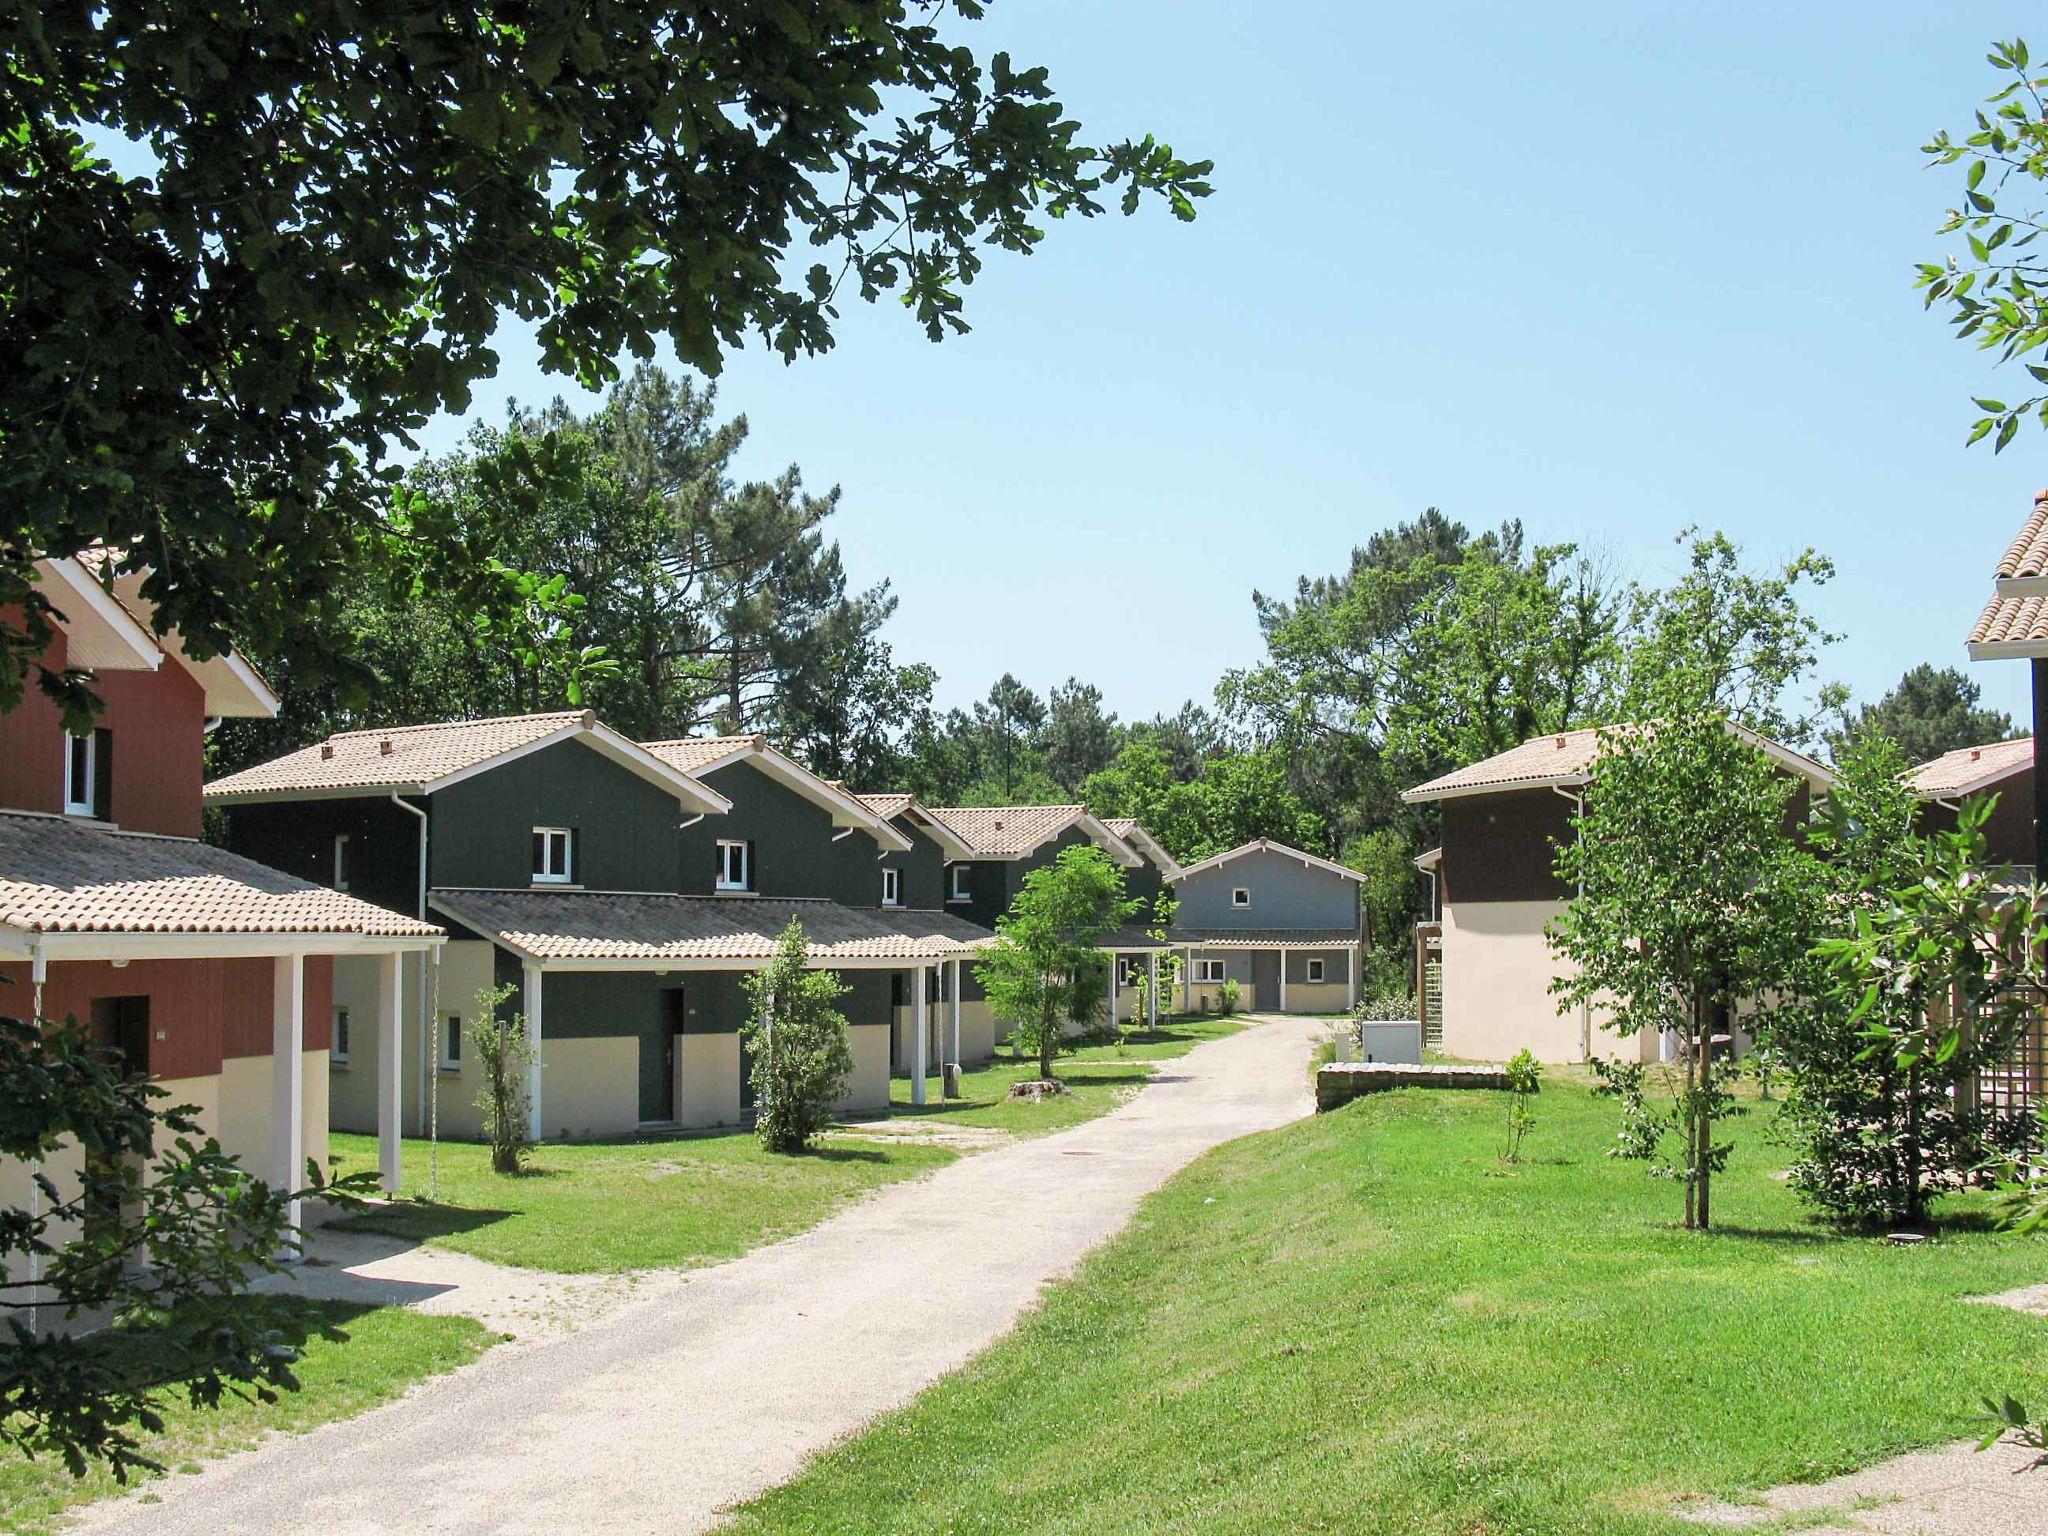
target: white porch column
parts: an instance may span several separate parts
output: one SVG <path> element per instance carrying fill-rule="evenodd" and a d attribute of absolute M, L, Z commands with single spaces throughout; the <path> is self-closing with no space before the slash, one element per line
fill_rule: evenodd
<path fill-rule="evenodd" d="M 1118 977 L 1119 955 L 1112 950 L 1108 955 L 1107 1016 L 1109 1028 L 1113 1031 L 1117 1024 L 1118 1002 Z"/>
<path fill-rule="evenodd" d="M 1157 950 L 1152 950 L 1147 953 L 1148 972 L 1147 999 L 1148 1009 L 1147 1026 L 1152 1032 L 1157 1032 L 1159 1015 L 1158 1000 L 1159 970 Z"/>
<path fill-rule="evenodd" d="M 304 1187 L 303 1062 L 304 1036 L 304 971 L 302 955 L 279 955 L 273 961 L 273 995 L 271 1141 L 271 1179 L 280 1192 Z M 287 1249 L 295 1255 L 301 1247 L 302 1202 L 294 1198 L 288 1205 Z"/>
<path fill-rule="evenodd" d="M 1190 945 L 1183 953 L 1184 964 L 1182 972 L 1183 992 L 1183 1011 L 1191 1016 L 1194 1012 L 1194 974 L 1193 949 Z"/>
<path fill-rule="evenodd" d="M 376 1096 L 380 1182 L 385 1193 L 395 1195 L 401 1188 L 401 1112 L 403 1069 L 401 1034 L 403 957 L 398 952 L 378 956 Z"/>
<path fill-rule="evenodd" d="M 927 1036 L 926 970 L 921 967 L 911 972 L 914 979 L 913 1033 L 911 1068 L 911 1101 L 914 1106 L 923 1106 L 926 1102 Z"/>
<path fill-rule="evenodd" d="M 1359 1001 L 1359 947 L 1354 944 L 1346 950 L 1348 991 L 1348 1010 L 1355 1010 Z"/>
<path fill-rule="evenodd" d="M 1278 951 L 1278 1011 L 1285 1013 L 1287 1009 L 1287 964 L 1290 953 L 1284 948 Z"/>
<path fill-rule="evenodd" d="M 523 1012 L 531 1058 L 528 1081 L 529 1103 L 529 1136 L 537 1144 L 542 1137 L 543 1041 L 543 973 L 537 963 L 523 966 Z"/>
<path fill-rule="evenodd" d="M 943 968 L 942 974 L 949 973 L 948 1006 L 951 1063 L 957 1068 L 961 1066 L 961 985 L 960 962 L 956 957 Z"/>

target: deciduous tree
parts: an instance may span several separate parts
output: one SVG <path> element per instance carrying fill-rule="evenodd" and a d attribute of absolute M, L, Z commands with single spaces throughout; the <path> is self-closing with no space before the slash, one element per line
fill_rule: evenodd
<path fill-rule="evenodd" d="M 995 1017 L 1013 1024 L 1016 1044 L 1037 1056 L 1041 1079 L 1052 1079 L 1054 1057 L 1072 1047 L 1068 1025 L 1087 1023 L 1104 1004 L 1101 939 L 1137 914 L 1141 904 L 1125 897 L 1122 872 L 1101 849 L 1086 844 L 1065 848 L 1052 863 L 1028 872 L 1008 912 L 997 920 L 998 939 L 974 965 Z"/>

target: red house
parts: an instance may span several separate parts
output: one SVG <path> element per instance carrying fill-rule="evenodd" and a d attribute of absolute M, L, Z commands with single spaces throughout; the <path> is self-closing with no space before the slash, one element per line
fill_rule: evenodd
<path fill-rule="evenodd" d="M 157 637 L 136 576 L 105 580 L 76 560 L 44 560 L 37 568 L 60 631 L 44 659 L 50 666 L 89 669 L 104 707 L 90 736 L 66 733 L 56 707 L 30 684 L 20 705 L 0 717 L 0 1017 L 76 1019 L 197 1114 L 224 1149 L 274 1185 L 303 1186 L 307 1159 L 327 1159 L 327 1058 L 334 1030 L 351 1026 L 332 1009 L 334 956 L 376 955 L 382 983 L 373 1027 L 396 1038 L 402 954 L 438 946 L 441 930 L 201 843 L 204 740 L 211 721 L 274 715 L 278 702 L 260 676 L 236 654 L 200 661 L 184 653 L 174 632 Z M 378 1084 L 382 1174 L 387 1189 L 398 1187 L 399 1080 Z M 28 1203 L 29 1169 L 0 1160 L 0 1199 L 13 1208 Z M 68 1170 L 60 1157 L 42 1170 L 61 1181 Z"/>

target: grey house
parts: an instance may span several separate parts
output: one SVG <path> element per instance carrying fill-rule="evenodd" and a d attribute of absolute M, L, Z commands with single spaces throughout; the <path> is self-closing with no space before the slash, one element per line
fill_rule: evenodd
<path fill-rule="evenodd" d="M 1170 880 L 1180 905 L 1169 938 L 1182 953 L 1184 1008 L 1190 1012 L 1217 1008 L 1225 979 L 1238 981 L 1246 1008 L 1310 1013 L 1343 1011 L 1355 1005 L 1363 930 L 1360 897 L 1365 875 L 1344 865 L 1262 838 L 1180 869 Z"/>
<path fill-rule="evenodd" d="M 913 851 L 911 840 L 863 803 L 751 736 L 635 744 L 581 712 L 345 733 L 207 786 L 237 851 L 263 848 L 278 866 L 402 910 L 430 912 L 451 934 L 403 1038 L 404 1070 L 453 1135 L 479 1130 L 474 1066 L 464 1049 L 478 991 L 511 985 L 539 1054 L 531 1085 L 536 1136 L 611 1135 L 640 1127 L 736 1124 L 747 1108 L 739 1031 L 748 1006 L 742 980 L 765 963 L 792 917 L 803 923 L 814 964 L 841 972 L 850 990 L 842 1005 L 853 1026 L 855 1066 L 844 1108 L 886 1111 L 894 999 L 907 993 L 921 1010 L 940 968 L 973 955 L 991 936 L 948 912 L 910 907 L 885 864 Z M 373 1125 L 376 1044 L 348 1027 L 357 1010 L 374 1018 L 368 980 L 337 966 L 330 1103 L 337 1128 Z"/>

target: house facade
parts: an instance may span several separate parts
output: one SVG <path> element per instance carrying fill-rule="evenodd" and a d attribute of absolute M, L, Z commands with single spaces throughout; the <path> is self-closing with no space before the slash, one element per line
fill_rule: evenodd
<path fill-rule="evenodd" d="M 1573 838 L 1582 791 L 1591 778 L 1600 745 L 1600 731 L 1585 729 L 1543 736 L 1409 790 L 1403 801 L 1437 807 L 1441 844 L 1415 861 L 1432 882 L 1436 973 L 1442 1049 L 1453 1057 L 1503 1061 L 1525 1048 L 1545 1063 L 1573 1063 L 1600 1057 L 1655 1061 L 1661 1045 L 1653 1033 L 1623 1041 L 1602 1029 L 1598 1007 L 1576 1007 L 1561 1014 L 1550 984 L 1569 971 L 1569 962 L 1551 952 L 1546 930 L 1565 913 L 1573 894 L 1555 868 L 1559 848 Z M 1740 728 L 1731 726 L 1800 783 L 1787 812 L 1797 824 L 1806 821 L 1814 795 L 1825 793 L 1834 776 L 1819 762 Z"/>
<path fill-rule="evenodd" d="M 745 978 L 765 965 L 792 918 L 803 924 L 813 963 L 842 974 L 856 1064 L 841 1109 L 850 1113 L 887 1111 L 893 997 L 905 988 L 924 997 L 940 969 L 970 955 L 988 935 L 939 911 L 905 904 L 907 868 L 887 877 L 884 861 L 914 852 L 912 842 L 850 794 L 803 769 L 757 736 L 634 743 L 582 711 L 346 733 L 209 785 L 206 798 L 223 811 L 231 847 L 263 852 L 297 873 L 422 910 L 447 926 L 450 938 L 408 1024 L 399 1071 L 421 1088 L 414 1124 L 468 1137 L 482 1130 L 469 1030 L 494 988 L 523 1016 L 536 1058 L 528 1086 L 536 1138 L 596 1138 L 653 1126 L 694 1128 L 740 1124 L 751 1105 L 740 1028 L 749 1010 Z M 352 1047 L 331 1061 L 335 1126 L 354 1129 L 370 1110 L 359 1082 L 382 1071 Z M 353 1007 L 370 978 L 345 968 L 335 984 L 342 1008 Z"/>
<path fill-rule="evenodd" d="M 56 614 L 57 636 L 41 660 L 52 669 L 87 669 L 103 706 L 89 734 L 69 734 L 55 705 L 33 687 L 0 721 L 0 1012 L 19 1019 L 76 1020 L 130 1069 L 149 1076 L 252 1172 L 281 1187 L 302 1187 L 307 1159 L 326 1164 L 332 1005 L 337 967 L 357 964 L 373 979 L 359 1031 L 396 1033 L 401 1004 L 401 961 L 439 945 L 440 929 L 200 842 L 205 733 L 211 720 L 274 715 L 278 702 L 262 679 L 233 653 L 201 660 L 186 653 L 175 632 L 158 637 L 139 574 L 110 577 L 75 560 L 44 560 L 37 572 Z M 372 1087 L 384 1186 L 399 1188 L 399 1085 Z M 25 1204 L 32 1170 L 0 1161 L 0 1200 Z M 62 1188 L 80 1169 L 75 1151 L 43 1166 Z"/>
<path fill-rule="evenodd" d="M 1921 803 L 1917 824 L 1921 832 L 1954 831 L 1962 801 L 1975 795 L 1997 796 L 1983 829 L 1987 859 L 1995 866 L 2031 872 L 2036 854 L 2037 835 L 2034 786 L 2034 738 L 2024 738 L 1957 749 L 1913 768 L 1906 780 Z"/>
<path fill-rule="evenodd" d="M 1365 875 L 1338 863 L 1268 839 L 1260 839 L 1177 870 L 1169 881 L 1179 904 L 1169 938 L 1181 954 L 1183 1007 L 1190 1012 L 1220 1008 L 1225 980 L 1237 981 L 1244 1008 L 1302 1013 L 1335 1013 L 1355 1006 L 1364 936 L 1361 894 Z"/>

